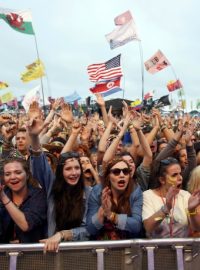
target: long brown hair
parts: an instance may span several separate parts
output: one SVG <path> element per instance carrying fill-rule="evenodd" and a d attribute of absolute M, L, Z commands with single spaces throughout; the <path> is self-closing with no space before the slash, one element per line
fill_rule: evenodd
<path fill-rule="evenodd" d="M 127 186 L 125 190 L 118 198 L 117 206 L 115 203 L 113 199 L 112 193 L 111 192 L 112 207 L 111 211 L 118 213 L 118 214 L 122 213 L 130 215 L 131 213 L 130 200 L 130 196 L 134 189 L 134 182 L 129 173 L 129 181 Z M 107 164 L 107 165 L 104 172 L 103 183 L 103 188 L 107 187 L 111 188 L 110 179 L 110 171 L 113 166 L 120 162 L 124 162 L 130 170 L 128 163 L 120 157 L 117 157 Z"/>
<path fill-rule="evenodd" d="M 84 185 L 81 166 L 79 158 L 77 157 L 78 153 L 74 152 L 65 152 L 67 153 L 61 154 L 56 171 L 56 178 L 53 187 L 52 191 L 54 200 L 55 210 L 56 229 L 57 231 L 65 229 L 71 229 L 77 227 L 81 225 L 84 213 L 85 207 L 83 195 L 84 191 Z M 74 186 L 69 185 L 65 180 L 63 174 L 64 161 L 70 158 L 75 158 L 79 162 L 81 171 L 81 175 L 78 183 Z"/>

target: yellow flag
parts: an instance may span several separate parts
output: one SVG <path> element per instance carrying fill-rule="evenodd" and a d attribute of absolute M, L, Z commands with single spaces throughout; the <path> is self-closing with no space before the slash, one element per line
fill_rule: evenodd
<path fill-rule="evenodd" d="M 9 85 L 7 83 L 3 82 L 0 81 L 0 89 L 3 89 L 8 87 Z"/>
<path fill-rule="evenodd" d="M 12 92 L 8 92 L 0 96 L 1 103 L 6 103 L 13 100 L 14 98 L 14 96 Z"/>
<path fill-rule="evenodd" d="M 182 100 L 181 103 L 181 105 L 182 109 L 186 109 L 186 100 Z"/>
<path fill-rule="evenodd" d="M 41 60 L 37 59 L 39 60 L 37 60 L 31 64 L 25 67 L 27 68 L 26 71 L 21 74 L 21 80 L 24 82 L 26 82 L 34 80 L 39 78 L 45 75 L 44 68 L 45 70 L 44 65 Z"/>

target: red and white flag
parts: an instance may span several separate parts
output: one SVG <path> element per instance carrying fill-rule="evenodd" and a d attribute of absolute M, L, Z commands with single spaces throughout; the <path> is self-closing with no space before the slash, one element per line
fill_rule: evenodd
<path fill-rule="evenodd" d="M 175 80 L 177 81 L 170 81 L 167 85 L 168 91 L 171 92 L 179 89 L 183 87 L 182 82 L 181 84 L 180 80 Z"/>
<path fill-rule="evenodd" d="M 170 65 L 170 63 L 163 53 L 159 50 L 151 57 L 151 58 L 144 63 L 146 70 L 152 74 L 156 73 L 162 70 Z"/>
<path fill-rule="evenodd" d="M 149 92 L 144 95 L 144 100 L 147 100 L 153 97 L 154 93 L 153 95 L 153 92 Z"/>
<path fill-rule="evenodd" d="M 117 16 L 114 20 L 115 25 L 123 25 L 127 23 L 131 20 L 133 20 L 133 18 L 130 11 L 129 10 Z"/>
<path fill-rule="evenodd" d="M 117 80 L 109 81 L 110 82 L 96 84 L 93 88 L 90 88 L 90 90 L 93 94 L 100 93 L 105 97 L 106 96 L 110 95 L 119 91 L 123 91 L 122 90 L 120 87 L 120 78 L 115 79 Z"/>

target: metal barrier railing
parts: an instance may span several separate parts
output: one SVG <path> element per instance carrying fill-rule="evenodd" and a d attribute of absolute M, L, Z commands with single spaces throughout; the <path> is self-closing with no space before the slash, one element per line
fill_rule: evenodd
<path fill-rule="evenodd" d="M 191 269 L 193 270 L 200 269 L 200 238 L 189 238 L 185 239 L 181 238 L 174 238 L 172 239 L 139 239 L 131 240 L 109 241 L 68 242 L 60 243 L 59 253 L 47 253 L 47 255 L 43 255 L 43 244 L 12 244 L 0 245 L 0 269 L 19 270 L 35 269 L 45 270 L 54 269 L 58 270 L 67 269 L 73 269 L 110 270 L 114 269 L 127 270 L 133 269 L 140 270 L 146 269 L 150 270 L 159 269 L 165 270 L 166 269 L 174 270 L 172 269 L 184 270 Z"/>

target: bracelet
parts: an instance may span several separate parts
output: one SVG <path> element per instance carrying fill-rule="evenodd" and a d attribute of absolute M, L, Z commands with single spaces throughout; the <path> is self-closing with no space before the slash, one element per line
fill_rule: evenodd
<path fill-rule="evenodd" d="M 196 207 L 195 210 L 192 212 L 190 212 L 187 208 L 186 212 L 187 211 L 188 216 L 192 216 L 196 215 L 198 211 L 197 211 Z"/>
<path fill-rule="evenodd" d="M 4 204 L 5 203 L 1 203 L 5 206 L 8 205 L 11 201 L 10 199 L 8 202 Z"/>

